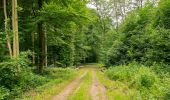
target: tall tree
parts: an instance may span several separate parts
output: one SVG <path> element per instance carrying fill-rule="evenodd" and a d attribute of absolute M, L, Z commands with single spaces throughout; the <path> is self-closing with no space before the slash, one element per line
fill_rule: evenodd
<path fill-rule="evenodd" d="M 39 36 L 39 65 L 38 69 L 41 74 L 43 71 L 43 69 L 46 64 L 45 65 L 46 59 L 46 48 L 45 43 L 46 45 L 46 41 L 45 36 L 46 38 L 45 34 L 46 36 L 43 25 L 43 21 L 39 21 L 41 22 L 38 22 L 38 27 L 37 28 L 39 29 L 37 29 Z M 43 5 L 43 0 L 38 0 L 38 9 L 41 10 Z"/>
<path fill-rule="evenodd" d="M 3 2 L 4 1 L 0 0 L 0 9 L 3 8 Z"/>
<path fill-rule="evenodd" d="M 4 2 L 4 10 L 5 24 L 5 31 L 6 35 L 7 45 L 9 50 L 9 54 L 12 59 L 12 50 L 11 46 L 10 39 L 8 32 L 8 27 L 9 29 L 8 23 L 8 19 L 6 5 L 6 0 L 2 1 Z"/>
<path fill-rule="evenodd" d="M 14 58 L 18 56 L 19 54 L 19 40 L 18 27 L 18 19 L 17 6 L 17 0 L 12 0 L 12 20 L 13 34 L 14 34 L 13 37 L 13 56 Z"/>

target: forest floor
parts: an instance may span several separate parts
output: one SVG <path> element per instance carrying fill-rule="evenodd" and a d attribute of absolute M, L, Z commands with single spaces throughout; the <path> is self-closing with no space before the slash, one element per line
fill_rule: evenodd
<path fill-rule="evenodd" d="M 34 99 L 35 100 L 131 100 L 129 99 L 130 95 L 130 92 L 125 84 L 120 84 L 107 78 L 105 74 L 102 72 L 102 68 L 97 64 L 94 64 L 90 65 L 85 65 L 81 68 L 78 70 L 78 74 L 71 79 L 56 85 L 52 88 L 48 88 L 48 89 L 43 91 L 45 92 L 37 96 L 33 97 Z M 49 92 L 46 92 L 47 91 Z"/>

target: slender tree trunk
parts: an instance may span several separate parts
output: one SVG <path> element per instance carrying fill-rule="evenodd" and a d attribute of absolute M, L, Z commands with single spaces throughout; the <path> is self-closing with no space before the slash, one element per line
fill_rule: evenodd
<path fill-rule="evenodd" d="M 49 66 L 48 65 L 48 58 L 47 51 L 48 49 L 47 46 L 48 48 L 47 43 L 47 38 L 46 40 L 47 36 L 47 33 L 45 31 L 45 67 Z"/>
<path fill-rule="evenodd" d="M 40 73 L 43 73 L 43 70 L 45 65 L 46 51 L 45 46 L 45 42 L 46 38 L 45 40 L 45 34 L 43 26 L 43 22 L 41 20 L 38 24 L 38 28 L 39 40 L 39 64 L 38 69 Z M 43 0 L 38 0 L 39 11 L 41 9 L 43 4 Z"/>
<path fill-rule="evenodd" d="M 123 22 L 125 21 L 126 11 L 126 7 L 125 9 L 126 5 L 126 0 L 124 0 L 123 5 Z"/>
<path fill-rule="evenodd" d="M 140 3 L 141 9 L 143 6 L 143 0 L 141 0 Z"/>
<path fill-rule="evenodd" d="M 48 58 L 47 53 L 48 48 L 47 47 L 47 38 L 46 40 L 47 36 L 46 28 L 44 28 L 44 32 L 45 38 L 44 36 L 45 41 L 44 46 L 45 44 L 45 53 L 44 51 L 45 55 L 45 62 L 44 66 L 47 67 L 48 63 L 48 59 L 46 58 Z"/>
<path fill-rule="evenodd" d="M 35 35 L 36 34 L 32 33 L 32 63 L 35 64 L 35 42 L 34 44 L 35 40 Z"/>
<path fill-rule="evenodd" d="M 5 30 L 7 42 L 8 49 L 9 51 L 9 55 L 11 59 L 12 57 L 12 50 L 11 46 L 10 39 L 8 32 L 8 26 L 9 28 L 8 23 L 7 11 L 6 6 L 6 0 L 4 0 L 4 10 L 5 24 Z"/>
<path fill-rule="evenodd" d="M 43 25 L 41 21 L 39 24 L 38 22 L 38 26 L 39 40 L 39 50 L 40 48 L 39 57 L 39 69 L 38 69 L 41 74 L 43 71 L 43 69 L 45 65 L 45 35 L 43 29 Z"/>
<path fill-rule="evenodd" d="M 117 5 L 118 2 L 114 0 L 114 7 L 113 7 L 115 12 L 116 24 L 116 29 L 118 32 L 119 24 L 118 17 L 118 13 L 117 8 L 118 10 L 118 3 Z"/>
<path fill-rule="evenodd" d="M 13 56 L 14 58 L 19 56 L 19 42 L 18 29 L 18 19 L 17 6 L 17 0 L 12 0 L 12 20 L 13 34 L 14 34 L 13 39 Z"/>

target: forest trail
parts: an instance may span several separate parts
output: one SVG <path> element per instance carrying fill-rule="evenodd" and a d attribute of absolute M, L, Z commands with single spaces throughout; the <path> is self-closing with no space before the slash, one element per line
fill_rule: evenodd
<path fill-rule="evenodd" d="M 73 90 L 80 84 L 83 77 L 87 74 L 88 70 L 89 69 L 85 69 L 84 73 L 80 76 L 75 79 L 69 84 L 65 87 L 63 91 L 62 91 L 57 95 L 52 98 L 52 100 L 67 100 L 68 97 Z"/>
<path fill-rule="evenodd" d="M 107 100 L 106 93 L 106 89 L 99 81 L 97 76 L 96 78 L 96 73 L 97 69 L 93 69 L 92 74 L 92 85 L 90 93 L 92 97 L 92 100 Z"/>
<path fill-rule="evenodd" d="M 99 71 L 98 68 L 90 66 L 91 65 L 88 65 L 83 68 L 83 70 L 84 70 L 82 74 L 76 78 L 70 83 L 58 94 L 51 99 L 54 100 L 78 100 L 76 99 L 81 100 L 79 99 L 88 100 L 107 100 L 106 93 L 106 88 L 100 83 L 96 74 L 97 71 Z M 88 94 L 89 98 L 86 98 Z M 85 89 L 84 86 L 84 85 L 86 85 Z M 82 94 L 80 93 L 78 92 L 82 92 Z M 85 95 L 84 97 L 81 95 Z"/>

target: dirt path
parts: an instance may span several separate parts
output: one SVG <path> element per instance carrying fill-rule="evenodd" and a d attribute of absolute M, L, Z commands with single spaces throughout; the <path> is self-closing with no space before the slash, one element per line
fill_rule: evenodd
<path fill-rule="evenodd" d="M 92 81 L 92 83 L 90 83 L 88 87 L 85 88 L 88 88 L 89 86 L 89 90 L 86 91 L 82 91 L 84 92 L 88 92 L 89 91 L 89 93 L 82 93 L 85 94 L 90 94 L 88 95 L 92 98 L 89 100 L 107 100 L 106 93 L 106 88 L 100 83 L 96 74 L 97 71 L 100 71 L 96 68 L 92 68 L 94 67 L 88 68 L 89 67 L 82 69 L 85 70 L 83 74 L 79 77 L 78 77 L 74 80 L 68 85 L 57 95 L 52 98 L 52 100 L 68 100 L 71 95 L 74 97 L 75 96 L 81 96 L 81 97 L 77 97 L 82 99 L 82 95 L 77 95 L 72 92 L 76 91 L 79 91 L 80 87 L 81 89 L 83 85 L 79 85 L 83 82 L 86 82 L 84 81 L 83 81 L 85 76 L 88 74 L 86 73 L 90 73 L 90 81 Z M 83 98 L 84 100 L 87 100 L 87 98 Z M 88 83 L 84 83 L 82 84 L 86 84 Z M 78 92 L 74 92 L 76 93 Z"/>
<path fill-rule="evenodd" d="M 52 100 L 67 100 L 68 97 L 74 89 L 78 86 L 80 85 L 78 84 L 80 84 L 83 77 L 87 74 L 88 70 L 87 68 L 84 73 L 79 77 L 78 77 L 74 80 L 67 86 L 66 87 L 66 88 L 57 95 L 52 98 Z"/>
<path fill-rule="evenodd" d="M 92 74 L 92 86 L 90 91 L 92 99 L 93 100 L 107 100 L 106 93 L 106 88 L 99 82 L 97 76 L 96 78 L 96 73 L 97 69 L 93 69 Z"/>

